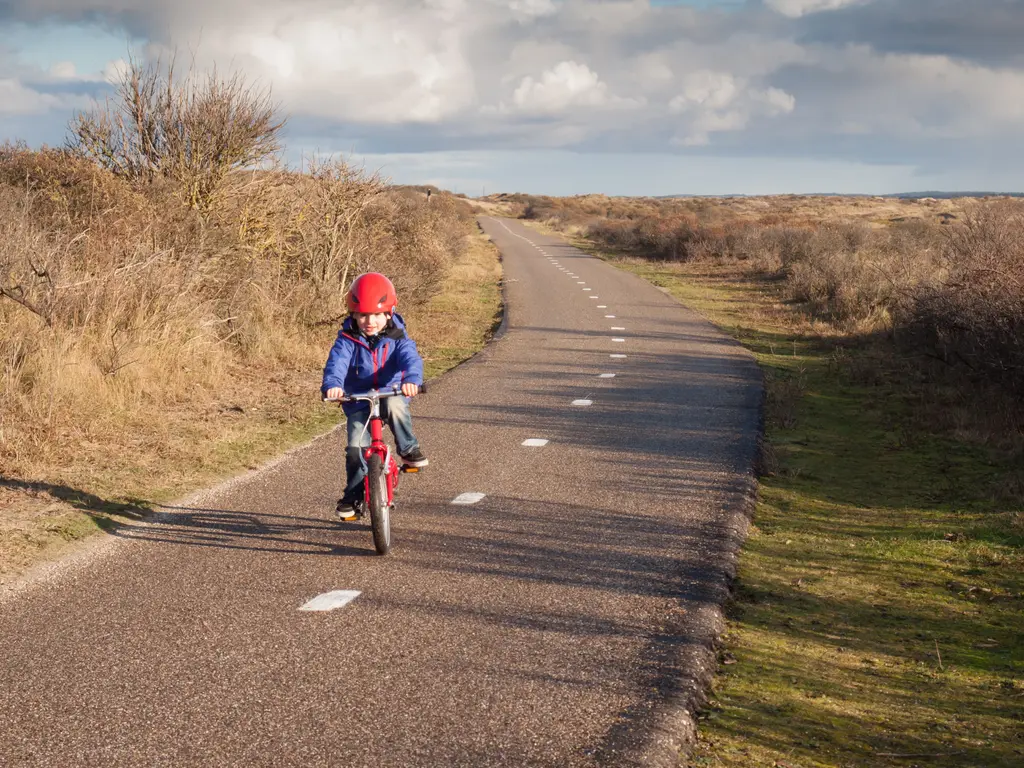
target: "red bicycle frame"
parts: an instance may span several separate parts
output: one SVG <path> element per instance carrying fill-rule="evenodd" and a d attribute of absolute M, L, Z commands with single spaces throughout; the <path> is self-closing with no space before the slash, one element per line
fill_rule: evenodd
<path fill-rule="evenodd" d="M 394 494 L 398 484 L 400 468 L 394 457 L 390 446 L 385 443 L 383 437 L 383 419 L 380 414 L 380 397 L 371 401 L 371 414 L 367 423 L 371 437 L 371 445 L 363 451 L 363 457 L 368 464 L 371 457 L 375 455 L 380 456 L 386 478 L 387 496 L 386 502 L 387 506 L 393 506 Z M 374 491 L 371 487 L 369 472 L 364 479 L 364 498 L 368 506 Z"/>

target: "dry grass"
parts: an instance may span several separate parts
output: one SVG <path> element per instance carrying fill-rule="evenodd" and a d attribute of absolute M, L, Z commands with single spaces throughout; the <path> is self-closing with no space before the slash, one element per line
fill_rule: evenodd
<path fill-rule="evenodd" d="M 0 147 L 0 328 L 0 539 L 0 570 L 15 570 L 65 538 L 78 538 L 108 517 L 134 513 L 125 499 L 166 499 L 212 477 L 238 470 L 326 427 L 332 418 L 315 405 L 321 367 L 342 316 L 346 285 L 357 272 L 375 268 L 394 278 L 405 312 L 413 317 L 448 294 L 453 269 L 458 283 L 479 279 L 489 283 L 458 289 L 475 292 L 471 332 L 452 322 L 428 334 L 427 348 L 441 349 L 434 371 L 469 353 L 492 322 L 493 308 L 482 296 L 497 289 L 485 266 L 468 267 L 463 260 L 473 229 L 468 204 L 442 192 L 426 197 L 336 163 L 311 162 L 300 171 L 273 170 L 233 174 L 225 180 L 216 208 L 201 210 L 188 206 L 172 178 L 130 182 L 70 152 Z M 473 248 L 473 257 L 495 260 L 493 252 Z M 443 307 L 423 317 L 444 318 Z"/>
<path fill-rule="evenodd" d="M 661 221 L 688 220 L 708 225 L 755 224 L 766 226 L 782 225 L 800 227 L 827 222 L 847 222 L 883 226 L 896 223 L 937 223 L 954 220 L 963 206 L 963 200 L 926 198 L 917 200 L 876 197 L 804 196 L 791 195 L 756 197 L 673 198 L 621 198 L 602 195 L 585 195 L 563 198 L 517 194 L 497 194 L 473 201 L 476 205 L 499 206 L 507 215 L 531 219 L 563 231 L 573 227 L 585 228 L 599 222 L 612 221 L 638 223 L 648 219 Z"/>
<path fill-rule="evenodd" d="M 337 328 L 325 325 L 306 337 L 289 362 L 274 360 L 262 365 L 237 366 L 219 379 L 215 387 L 175 404 L 99 414 L 91 409 L 77 423 L 55 408 L 52 431 L 42 436 L 36 451 L 20 457 L 26 468 L 21 475 L 4 471 L 0 489 L 0 584 L 37 562 L 61 555 L 71 543 L 112 525 L 124 517 L 146 514 L 150 503 L 164 501 L 265 460 L 337 423 L 338 413 L 319 404 L 317 396 L 321 366 Z M 450 267 L 439 291 L 425 304 L 412 306 L 405 315 L 426 359 L 429 376 L 437 375 L 478 351 L 486 341 L 500 311 L 500 265 L 495 248 L 474 227 L 464 233 L 468 246 Z"/>
<path fill-rule="evenodd" d="M 443 287 L 428 301 L 405 315 L 424 359 L 427 375 L 431 376 L 455 366 L 483 347 L 496 330 L 501 318 L 501 266 L 499 252 L 487 236 L 477 229 L 463 257 L 447 272 Z"/>

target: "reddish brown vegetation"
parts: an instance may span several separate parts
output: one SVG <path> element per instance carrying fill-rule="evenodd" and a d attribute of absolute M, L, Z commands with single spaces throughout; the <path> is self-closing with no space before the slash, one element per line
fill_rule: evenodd
<path fill-rule="evenodd" d="M 810 318 L 830 325 L 836 332 L 850 334 L 887 332 L 911 349 L 944 362 L 986 385 L 995 384 L 1013 393 L 1024 393 L 1024 202 L 1008 199 L 921 201 L 845 198 L 624 199 L 595 196 L 552 198 L 520 195 L 503 197 L 524 217 L 542 220 L 560 230 L 576 232 L 603 248 L 645 258 L 674 261 L 717 260 L 738 264 L 767 277 L 782 277 L 785 297 Z"/>

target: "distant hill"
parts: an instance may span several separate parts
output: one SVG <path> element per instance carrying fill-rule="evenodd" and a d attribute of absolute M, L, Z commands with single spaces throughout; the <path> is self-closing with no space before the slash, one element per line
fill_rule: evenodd
<path fill-rule="evenodd" d="M 741 193 L 713 195 L 683 194 L 655 196 L 655 199 L 690 198 L 732 198 L 755 197 L 831 197 L 870 198 L 875 197 L 901 199 L 921 199 L 928 198 L 941 199 L 995 197 L 1009 197 L 1020 198 L 1024 197 L 1024 192 L 953 191 L 924 191 L 920 192 L 907 192 L 876 195 L 856 193 L 819 192 L 807 193 L 780 193 L 772 195 L 750 195 Z"/>
<path fill-rule="evenodd" d="M 991 196 L 1014 197 L 1024 197 L 1024 192 L 1001 192 L 967 191 L 948 192 L 938 191 L 927 191 L 925 192 L 911 192 L 882 195 L 884 197 L 889 197 L 905 199 L 918 199 L 925 198 L 948 199 L 964 197 L 987 197 Z"/>

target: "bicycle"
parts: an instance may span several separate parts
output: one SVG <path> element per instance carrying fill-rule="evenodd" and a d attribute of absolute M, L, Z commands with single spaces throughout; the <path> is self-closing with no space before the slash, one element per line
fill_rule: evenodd
<path fill-rule="evenodd" d="M 380 413 L 380 401 L 396 396 L 403 396 L 399 386 L 386 390 L 371 390 L 364 393 L 345 395 L 341 398 L 324 398 L 324 402 L 367 402 L 370 406 L 370 414 L 360 438 L 369 429 L 372 443 L 362 452 L 368 468 L 364 481 L 364 499 L 356 504 L 360 515 L 369 514 L 375 549 L 379 555 L 387 555 L 391 548 L 390 516 L 395 506 L 395 495 L 400 473 L 418 473 L 421 468 L 399 465 L 391 448 L 383 439 L 384 420 Z M 425 392 L 425 386 L 420 384 L 420 393 Z"/>

